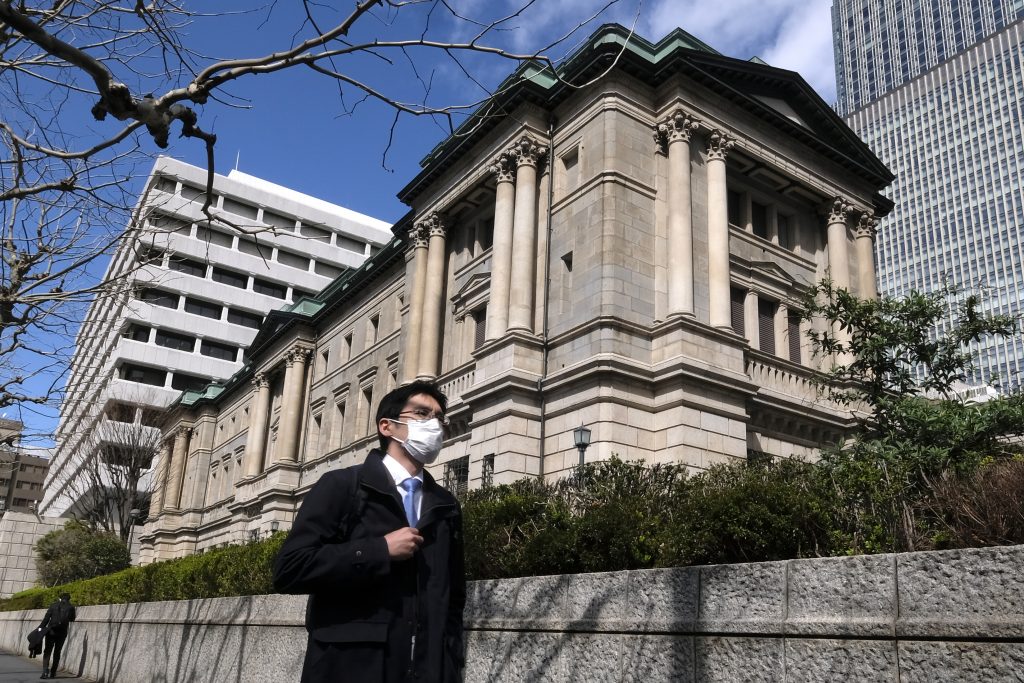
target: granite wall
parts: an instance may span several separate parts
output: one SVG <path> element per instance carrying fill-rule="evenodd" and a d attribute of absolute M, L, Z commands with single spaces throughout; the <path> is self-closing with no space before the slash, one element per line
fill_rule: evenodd
<path fill-rule="evenodd" d="M 64 518 L 38 516 L 33 514 L 7 511 L 0 518 L 0 599 L 35 586 L 37 579 L 34 545 L 45 534 L 63 527 L 68 520 Z"/>
<path fill-rule="evenodd" d="M 469 585 L 467 681 L 587 681 L 897 681 L 992 682 L 1024 680 L 1024 546 L 1002 548 L 665 569 L 475 582 Z M 144 681 L 249 682 L 297 680 L 305 643 L 302 621 L 305 598 L 292 596 L 257 596 L 196 601 L 84 607 L 68 641 L 67 670 L 113 683 Z M 42 612 L 0 613 L 0 649 L 24 652 L 24 636 Z"/>

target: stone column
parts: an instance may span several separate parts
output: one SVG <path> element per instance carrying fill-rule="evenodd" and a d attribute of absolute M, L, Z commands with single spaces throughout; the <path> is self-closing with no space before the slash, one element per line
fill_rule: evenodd
<path fill-rule="evenodd" d="M 490 169 L 497 177 L 489 300 L 487 308 L 486 331 L 486 340 L 498 339 L 504 335 L 508 326 L 508 312 L 512 265 L 512 249 L 515 194 L 515 187 L 513 182 L 515 159 L 514 155 L 507 151 L 501 153 Z"/>
<path fill-rule="evenodd" d="M 271 399 L 269 379 L 265 373 L 256 373 L 251 381 L 256 390 L 251 402 L 244 460 L 246 477 L 255 477 L 263 471 L 263 463 L 266 447 L 267 425 L 271 403 Z"/>
<path fill-rule="evenodd" d="M 829 274 L 834 288 L 850 289 L 850 276 L 848 254 L 847 220 L 851 210 L 851 206 L 841 198 L 837 197 L 830 206 L 827 222 L 827 248 L 829 267 Z M 844 346 L 848 348 L 851 338 L 850 331 L 835 323 L 832 328 L 833 337 Z M 835 359 L 838 363 L 845 364 L 852 362 L 853 358 L 850 353 L 838 353 Z"/>
<path fill-rule="evenodd" d="M 410 230 L 413 267 L 413 272 L 412 284 L 408 291 L 408 296 L 410 309 L 408 329 L 406 331 L 406 344 L 403 375 L 406 382 L 414 380 L 418 374 L 419 355 L 425 291 L 427 276 L 427 262 L 428 240 L 426 231 L 422 223 Z"/>
<path fill-rule="evenodd" d="M 840 198 L 836 198 L 829 208 L 829 213 L 827 221 L 827 247 L 830 276 L 835 288 L 849 289 L 850 283 L 848 251 L 847 221 L 851 208 L 847 202 Z"/>
<path fill-rule="evenodd" d="M 163 503 L 163 509 L 179 509 L 182 489 L 185 460 L 187 456 L 190 437 L 192 430 L 186 427 L 180 427 L 176 429 L 172 453 L 166 494 Z"/>
<path fill-rule="evenodd" d="M 440 338 L 441 317 L 446 288 L 445 276 L 446 238 L 444 221 L 438 213 L 432 213 L 425 222 L 429 237 L 427 256 L 426 281 L 422 291 L 423 300 L 417 377 L 423 378 L 433 378 L 437 376 Z"/>
<path fill-rule="evenodd" d="M 508 328 L 533 333 L 533 307 L 536 283 L 537 201 L 537 164 L 544 153 L 544 148 L 528 136 L 523 136 L 515 145 L 517 165 L 513 234 L 512 271 L 515 275 L 516 286 L 511 287 L 510 295 Z"/>
<path fill-rule="evenodd" d="M 278 447 L 275 460 L 279 462 L 296 462 L 300 435 L 300 423 L 304 410 L 306 365 L 311 353 L 309 349 L 296 347 L 287 352 L 282 402 L 281 418 L 278 437 Z"/>
<path fill-rule="evenodd" d="M 160 445 L 157 467 L 154 473 L 154 479 L 152 487 L 153 491 L 150 504 L 149 518 L 154 519 L 158 516 L 162 508 L 166 490 L 169 467 L 169 462 L 172 451 L 173 434 L 171 439 L 162 441 Z"/>
<path fill-rule="evenodd" d="M 189 507 L 193 509 L 198 509 L 204 507 L 206 503 L 207 479 L 209 475 L 209 471 L 216 431 L 216 415 L 205 415 L 202 420 L 199 441 L 199 447 L 193 462 L 194 474 Z"/>
<path fill-rule="evenodd" d="M 744 300 L 744 321 L 745 335 L 751 348 L 757 349 L 761 349 L 760 330 L 759 307 L 758 305 L 759 301 L 757 293 L 751 290 L 747 290 Z"/>
<path fill-rule="evenodd" d="M 668 163 L 667 210 L 668 292 L 668 316 L 694 315 L 693 247 L 692 232 L 692 210 L 690 180 L 690 148 L 691 134 L 698 129 L 698 122 L 680 110 L 671 115 L 667 121 L 659 125 L 656 137 L 667 145 Z"/>
<path fill-rule="evenodd" d="M 870 210 L 861 216 L 855 231 L 858 272 L 859 298 L 867 300 L 877 299 L 877 284 L 874 257 L 874 244 L 879 222 Z"/>
<path fill-rule="evenodd" d="M 778 303 L 774 320 L 774 324 L 776 355 L 787 360 L 791 360 L 789 350 L 789 333 L 788 320 L 789 312 L 788 305 L 782 302 Z"/>
<path fill-rule="evenodd" d="M 727 330 L 731 328 L 730 299 L 730 275 L 728 205 L 725 158 L 734 141 L 720 131 L 714 130 L 709 135 L 707 151 L 708 239 L 710 325 Z"/>

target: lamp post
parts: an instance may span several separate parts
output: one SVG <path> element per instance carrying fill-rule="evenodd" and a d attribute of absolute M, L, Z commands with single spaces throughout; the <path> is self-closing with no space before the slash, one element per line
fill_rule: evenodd
<path fill-rule="evenodd" d="M 585 460 L 585 452 L 591 441 L 591 430 L 582 424 L 573 430 L 574 438 L 574 443 L 579 452 L 579 465 L 583 467 Z"/>
<path fill-rule="evenodd" d="M 129 533 L 127 545 L 130 553 L 132 549 L 132 542 L 135 522 L 141 513 L 141 510 L 137 508 L 131 508 L 128 513 L 129 515 Z"/>
<path fill-rule="evenodd" d="M 279 522 L 276 520 L 272 520 L 270 525 L 271 533 L 274 534 L 278 532 L 279 528 Z"/>

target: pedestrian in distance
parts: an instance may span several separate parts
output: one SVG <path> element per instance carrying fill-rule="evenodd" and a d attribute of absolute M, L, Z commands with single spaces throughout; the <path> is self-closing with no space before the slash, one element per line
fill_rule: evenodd
<path fill-rule="evenodd" d="M 67 638 L 70 624 L 76 617 L 76 610 L 70 601 L 70 594 L 64 592 L 59 595 L 59 599 L 49 606 L 38 628 L 44 632 L 43 671 L 40 679 L 56 678 L 59 666 L 62 649 Z"/>
<path fill-rule="evenodd" d="M 455 497 L 435 482 L 424 466 L 436 461 L 443 443 L 447 399 L 434 383 L 416 382 L 389 392 L 378 405 L 376 420 L 380 448 L 371 450 L 362 464 L 325 473 L 307 493 L 274 565 L 274 586 L 282 593 L 310 594 L 306 617 L 308 640 L 301 678 L 302 683 L 337 681 L 375 683 L 454 683 L 462 680 L 464 661 L 463 616 L 465 589 L 461 509 Z"/>

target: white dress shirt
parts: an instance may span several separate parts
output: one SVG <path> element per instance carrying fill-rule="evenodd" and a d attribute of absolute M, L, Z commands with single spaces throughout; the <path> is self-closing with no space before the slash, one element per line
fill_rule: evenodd
<path fill-rule="evenodd" d="M 400 499 L 404 502 L 407 491 L 400 485 L 407 479 L 414 478 L 419 480 L 421 485 L 414 493 L 414 499 L 413 503 L 417 513 L 417 519 L 421 517 L 422 507 L 422 486 L 424 479 L 422 470 L 415 476 L 410 475 L 404 466 L 388 454 L 384 454 L 383 463 L 395 483 Z"/>

